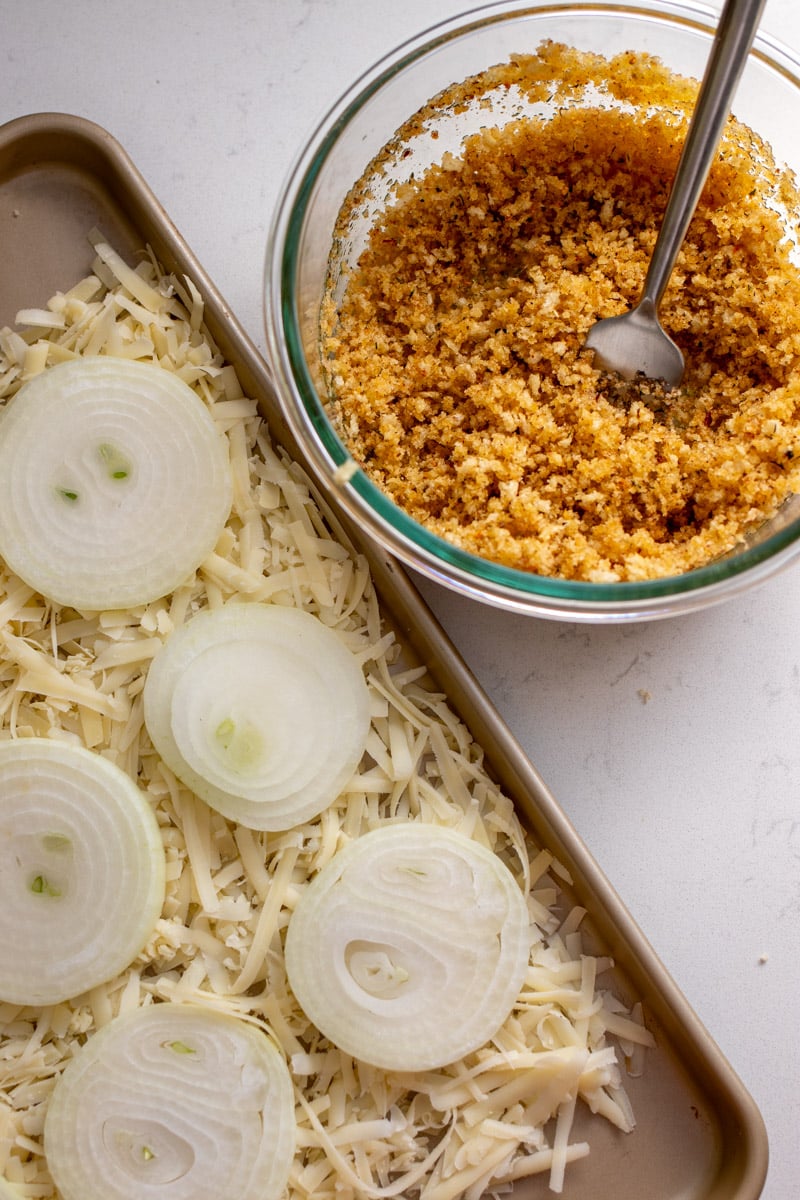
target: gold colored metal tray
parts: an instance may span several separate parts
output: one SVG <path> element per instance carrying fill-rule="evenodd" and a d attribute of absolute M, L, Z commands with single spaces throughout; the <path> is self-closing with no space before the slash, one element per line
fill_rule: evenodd
<path fill-rule="evenodd" d="M 622 1134 L 602 1120 L 578 1116 L 574 1134 L 591 1142 L 591 1155 L 568 1168 L 564 1192 L 568 1200 L 754 1200 L 761 1195 L 767 1169 L 767 1136 L 758 1108 L 639 930 L 536 771 L 517 744 L 401 567 L 369 544 L 337 512 L 336 517 L 369 560 L 387 619 L 393 624 L 410 657 L 426 664 L 435 682 L 484 749 L 490 769 L 517 806 L 538 842 L 554 853 L 575 881 L 567 897 L 589 910 L 592 941 L 615 959 L 614 989 L 628 1003 L 641 999 L 657 1048 L 647 1051 L 643 1075 L 625 1082 L 638 1122 L 633 1134 Z M 97 226 L 122 254 L 132 256 L 148 244 L 168 271 L 189 274 L 205 296 L 208 327 L 223 353 L 236 366 L 247 394 L 259 397 L 274 440 L 307 467 L 281 417 L 266 365 L 122 148 L 107 132 L 88 121 L 65 114 L 37 114 L 0 126 L 0 325 L 12 323 L 17 309 L 43 305 L 56 290 L 65 290 L 89 272 L 93 253 L 85 235 Z M 546 1180 L 539 1177 L 514 1186 L 515 1200 L 548 1195 Z"/>

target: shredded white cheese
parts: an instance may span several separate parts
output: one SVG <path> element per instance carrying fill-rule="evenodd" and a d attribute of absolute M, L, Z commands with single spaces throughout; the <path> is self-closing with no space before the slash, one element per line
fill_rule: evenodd
<path fill-rule="evenodd" d="M 229 440 L 234 487 L 232 516 L 213 554 L 177 592 L 134 612 L 82 614 L 50 605 L 0 565 L 0 738 L 41 736 L 83 743 L 119 765 L 146 789 L 161 828 L 167 859 L 167 900 L 157 928 L 140 958 L 119 979 L 46 1011 L 0 1004 L 0 1183 L 25 1200 L 56 1200 L 40 1138 L 52 1084 L 79 1044 L 120 1012 L 158 1001 L 203 1004 L 267 1029 L 286 1055 L 296 1086 L 297 1152 L 286 1200 L 333 1200 L 416 1195 L 427 1200 L 473 1200 L 535 1173 L 547 1173 L 553 1191 L 562 1189 L 566 1165 L 590 1152 L 587 1143 L 570 1141 L 576 1103 L 628 1132 L 634 1121 L 623 1084 L 625 1058 L 641 1070 L 641 1051 L 652 1042 L 637 1008 L 630 1013 L 598 978 L 614 964 L 587 955 L 579 933 L 584 910 L 561 911 L 559 881 L 565 874 L 548 850 L 532 845 L 507 798 L 488 777 L 481 750 L 442 697 L 427 685 L 423 668 L 409 662 L 384 623 L 367 565 L 325 521 L 302 472 L 271 442 L 254 398 L 245 397 L 233 366 L 224 362 L 203 324 L 203 299 L 192 282 L 163 275 L 150 251 L 133 268 L 96 232 L 93 273 L 40 309 L 20 314 L 23 330 L 0 329 L 0 403 L 9 399 L 29 376 L 76 355 L 107 353 L 152 361 L 184 378 L 201 396 Z M 308 1022 L 288 990 L 281 948 L 288 918 L 308 881 L 348 840 L 397 818 L 448 825 L 501 854 L 525 891 L 539 935 L 516 1007 L 493 1041 L 461 1063 L 419 1075 L 385 1073 L 349 1057 L 327 1043 Z M 233 599 L 303 607 L 340 632 L 363 666 L 370 686 L 372 722 L 366 758 L 338 801 L 317 820 L 282 834 L 260 834 L 229 823 L 182 787 L 155 755 L 143 725 L 141 693 L 148 666 L 167 636 L 201 608 L 215 608 Z"/>

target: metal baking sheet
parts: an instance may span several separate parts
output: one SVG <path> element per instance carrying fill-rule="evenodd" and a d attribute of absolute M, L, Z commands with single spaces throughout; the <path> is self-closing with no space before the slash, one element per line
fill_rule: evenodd
<path fill-rule="evenodd" d="M 387 619 L 394 625 L 410 656 L 423 663 L 484 750 L 492 772 L 516 804 L 538 842 L 553 851 L 575 881 L 570 899 L 588 908 L 593 948 L 610 953 L 616 962 L 614 989 L 629 1002 L 640 998 L 657 1046 L 647 1053 L 643 1075 L 625 1082 L 638 1120 L 635 1131 L 625 1136 L 601 1119 L 579 1116 L 575 1135 L 590 1141 L 591 1155 L 569 1166 L 563 1195 L 574 1200 L 758 1200 L 767 1174 L 767 1135 L 758 1108 L 622 904 L 539 775 L 519 747 L 401 567 L 374 547 L 364 545 L 358 532 L 336 513 L 354 543 L 368 555 Z M 130 257 L 149 244 L 167 270 L 189 274 L 205 296 L 207 325 L 225 355 L 237 367 L 245 390 L 260 400 L 274 440 L 307 467 L 283 421 L 273 391 L 269 369 L 123 149 L 103 128 L 69 114 L 34 114 L 0 126 L 0 324 L 11 324 L 18 308 L 41 306 L 56 290 L 65 290 L 90 271 L 92 252 L 86 234 L 98 226 L 120 252 Z M 548 1196 L 546 1179 L 540 1176 L 514 1186 L 514 1200 Z"/>

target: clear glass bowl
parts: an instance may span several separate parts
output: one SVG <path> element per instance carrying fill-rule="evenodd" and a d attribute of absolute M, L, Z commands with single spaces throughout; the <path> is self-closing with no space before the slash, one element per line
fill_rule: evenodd
<path fill-rule="evenodd" d="M 717 13 L 691 3 L 593 3 L 495 3 L 439 25 L 392 52 L 354 84 L 324 118 L 297 159 L 282 192 L 270 230 L 265 277 L 265 303 L 267 338 L 278 398 L 288 424 L 332 503 L 347 512 L 357 525 L 400 560 L 447 587 L 496 606 L 545 617 L 602 622 L 658 618 L 694 610 L 732 596 L 760 582 L 800 554 L 800 496 L 788 501 L 777 515 L 728 556 L 680 575 L 641 582 L 590 583 L 570 581 L 511 569 L 461 551 L 407 516 L 358 469 L 328 419 L 319 345 L 319 312 L 327 287 L 336 220 L 349 190 L 402 124 L 443 89 L 548 38 L 607 56 L 630 49 L 654 54 L 677 73 L 701 79 L 714 35 Z M 758 36 L 737 91 L 734 112 L 771 144 L 777 161 L 800 175 L 800 142 L 795 131 L 800 112 L 800 57 L 763 34 Z M 417 138 L 411 155 L 394 163 L 393 175 L 425 166 L 424 153 L 439 157 L 482 119 L 479 111 L 443 120 L 440 139 Z M 358 252 L 358 235 L 342 251 L 341 267 Z M 371 211 L 364 216 L 365 230 L 381 198 L 376 191 Z"/>

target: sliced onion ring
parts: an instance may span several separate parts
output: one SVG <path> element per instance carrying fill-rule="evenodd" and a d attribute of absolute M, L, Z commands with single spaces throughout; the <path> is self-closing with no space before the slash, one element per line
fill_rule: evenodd
<path fill-rule="evenodd" d="M 530 952 L 530 924 L 525 897 L 502 860 L 478 843 L 450 829 L 417 823 L 383 826 L 353 841 L 337 854 L 303 892 L 289 921 L 284 956 L 290 985 L 306 1016 L 339 1048 L 361 1060 L 386 1070 L 419 1071 L 440 1068 L 479 1048 L 494 1035 L 512 1010 L 524 979 Z"/>
<path fill-rule="evenodd" d="M 279 1200 L 288 1180 L 295 1147 L 294 1089 L 285 1061 L 266 1034 L 238 1018 L 209 1009 L 160 1002 L 117 1017 L 93 1035 L 71 1061 L 54 1087 L 45 1121 L 44 1144 L 48 1167 L 64 1200 L 142 1200 L 153 1195 L 168 1200 Z"/>
<path fill-rule="evenodd" d="M 0 553 L 10 568 L 47 599 L 85 611 L 128 608 L 153 601 L 181 585 L 213 549 L 230 511 L 232 491 L 226 444 L 203 402 L 177 375 L 155 365 L 100 355 L 61 363 L 28 380 L 0 416 Z"/>
<path fill-rule="evenodd" d="M 172 634 L 151 665 L 144 689 L 144 719 L 155 748 L 176 776 L 211 806 L 230 819 L 257 830 L 284 830 L 314 817 L 334 801 L 352 775 L 363 754 L 370 724 L 369 695 L 361 667 L 339 636 L 316 617 L 301 610 L 274 605 L 231 603 L 220 609 L 201 612 Z"/>
<path fill-rule="evenodd" d="M 40 738 L 0 742 L 0 1000 L 23 1005 L 50 1005 L 69 999 L 115 977 L 140 953 L 160 916 L 165 894 L 165 855 L 157 822 L 144 794 L 118 766 L 81 746 Z"/>

